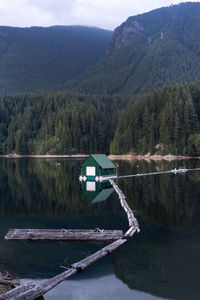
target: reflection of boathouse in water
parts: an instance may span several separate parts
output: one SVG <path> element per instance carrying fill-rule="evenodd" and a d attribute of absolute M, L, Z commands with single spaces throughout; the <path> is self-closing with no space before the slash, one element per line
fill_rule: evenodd
<path fill-rule="evenodd" d="M 91 203 L 95 203 L 104 201 L 109 198 L 109 197 L 112 193 L 114 190 L 108 181 L 104 182 L 86 181 L 87 182 L 82 182 L 82 192 Z"/>
<path fill-rule="evenodd" d="M 80 180 L 87 181 L 101 181 L 106 180 L 111 177 L 116 176 L 116 167 L 114 163 L 104 154 L 91 154 L 83 163 L 81 167 L 81 173 Z"/>

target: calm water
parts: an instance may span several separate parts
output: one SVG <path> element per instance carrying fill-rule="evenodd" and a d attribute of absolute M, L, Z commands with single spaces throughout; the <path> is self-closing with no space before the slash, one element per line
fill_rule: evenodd
<path fill-rule="evenodd" d="M 200 171 L 182 175 L 168 174 L 163 175 L 131 179 L 120 179 L 118 184 L 127 197 L 130 207 L 134 210 L 140 226 L 141 232 L 111 255 L 94 264 L 82 273 L 75 275 L 45 295 L 46 300 L 63 299 L 82 300 L 99 299 L 104 300 L 139 299 L 143 300 L 158 299 L 200 299 Z M 33 280 L 37 282 L 42 279 L 48 278 L 62 272 L 61 265 L 67 266 L 89 255 L 104 246 L 104 243 L 74 242 L 63 243 L 59 242 L 34 242 L 4 241 L 3 237 L 10 228 L 88 228 L 121 229 L 126 230 L 128 226 L 126 216 L 120 206 L 117 196 L 113 193 L 107 200 L 98 202 L 93 201 L 93 197 L 83 190 L 78 180 L 81 160 L 48 160 L 20 159 L 12 160 L 0 159 L 0 270 L 7 270 L 22 281 Z M 119 174 L 129 174 L 172 169 L 182 166 L 189 168 L 200 167 L 200 161 L 168 162 L 149 163 L 144 162 L 117 162 Z"/>

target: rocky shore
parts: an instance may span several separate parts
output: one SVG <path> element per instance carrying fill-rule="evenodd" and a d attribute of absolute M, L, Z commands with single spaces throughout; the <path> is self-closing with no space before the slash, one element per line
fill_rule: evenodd
<path fill-rule="evenodd" d="M 148 161 L 152 160 L 157 161 L 165 160 L 166 161 L 181 160 L 196 159 L 200 159 L 200 157 L 176 155 L 169 154 L 165 155 L 161 155 L 155 154 L 152 155 L 148 153 L 149 154 L 143 155 L 128 154 L 122 155 L 109 155 L 108 157 L 112 160 L 144 160 Z M 89 154 L 82 154 L 62 155 L 52 155 L 48 154 L 44 155 L 20 155 L 15 153 L 11 153 L 11 154 L 0 155 L 0 158 L 49 158 L 76 158 L 78 159 L 85 158 L 89 156 Z"/>
<path fill-rule="evenodd" d="M 152 160 L 157 161 L 165 160 L 166 161 L 181 160 L 196 159 L 200 159 L 200 157 L 182 156 L 179 155 L 179 156 L 169 154 L 167 155 L 156 155 L 158 154 L 150 155 L 151 154 L 141 155 L 128 154 L 126 155 L 109 155 L 109 158 L 112 160 L 144 160 L 148 161 Z"/>

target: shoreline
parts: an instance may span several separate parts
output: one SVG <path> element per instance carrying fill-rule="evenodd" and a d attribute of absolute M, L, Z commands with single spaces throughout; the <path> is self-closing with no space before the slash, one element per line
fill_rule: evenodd
<path fill-rule="evenodd" d="M 199 159 L 200 159 L 200 157 L 199 156 L 193 157 L 195 156 L 191 156 L 173 155 L 169 154 L 165 155 L 159 155 L 155 154 L 151 155 L 150 154 L 142 155 L 137 155 L 130 154 L 126 155 L 109 155 L 109 158 L 112 160 L 130 160 L 128 161 L 135 160 L 156 161 L 160 161 L 164 160 L 167 161 L 182 160 Z"/>
<path fill-rule="evenodd" d="M 126 160 L 130 161 L 134 160 L 157 161 L 165 160 L 166 161 L 181 160 L 200 159 L 199 155 L 195 157 L 194 156 L 190 156 L 172 155 L 171 154 L 165 155 L 158 155 L 156 154 L 152 155 L 148 154 L 144 155 L 138 155 L 129 154 L 125 155 L 108 155 L 108 158 L 112 160 Z M 89 154 L 82 154 L 62 155 L 48 155 L 50 154 L 44 155 L 26 155 L 10 154 L 6 154 L 4 155 L 0 155 L 0 158 L 16 159 L 19 158 L 47 158 L 45 159 L 53 158 L 57 159 L 58 158 L 76 158 L 78 159 L 85 158 L 89 157 Z"/>
<path fill-rule="evenodd" d="M 50 154 L 44 155 L 26 155 L 10 154 L 6 154 L 4 155 L 0 155 L 0 158 L 7 158 L 11 159 L 16 158 L 84 158 L 89 157 L 89 154 L 80 154 L 64 155 L 48 155 Z"/>

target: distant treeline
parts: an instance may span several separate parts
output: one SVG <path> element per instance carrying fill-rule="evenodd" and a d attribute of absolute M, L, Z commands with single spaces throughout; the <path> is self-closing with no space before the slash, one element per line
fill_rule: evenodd
<path fill-rule="evenodd" d="M 164 154 L 200 155 L 200 90 L 196 84 L 189 85 L 177 85 L 161 89 L 147 95 L 137 97 L 131 96 L 127 98 L 116 96 L 95 96 L 73 95 L 62 93 L 37 95 L 5 96 L 0 98 L 0 153 L 5 154 L 14 152 L 20 154 L 48 154 L 97 153 L 109 153 L 120 154 L 131 153 L 144 154 L 148 152 Z"/>

